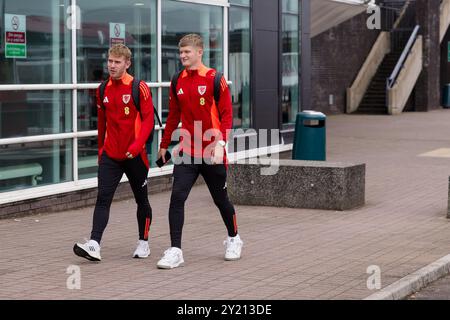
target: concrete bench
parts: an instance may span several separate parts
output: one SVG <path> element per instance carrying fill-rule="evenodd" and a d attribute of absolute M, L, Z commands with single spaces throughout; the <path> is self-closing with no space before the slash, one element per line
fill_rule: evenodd
<path fill-rule="evenodd" d="M 269 165 L 255 164 L 230 164 L 228 172 L 228 193 L 231 200 L 234 204 L 241 205 L 268 206 L 335 210 L 346 210 L 362 206 L 365 202 L 365 164 L 343 163 L 337 163 L 321 161 L 279 160 L 278 172 L 273 175 L 261 175 L 261 169 Z"/>
<path fill-rule="evenodd" d="M 43 170 L 42 166 L 38 163 L 29 163 L 27 164 L 16 165 L 12 166 L 0 167 L 0 180 L 4 180 L 18 178 L 26 177 L 31 176 L 31 183 L 33 186 L 37 185 L 37 181 L 38 177 L 42 174 Z"/>

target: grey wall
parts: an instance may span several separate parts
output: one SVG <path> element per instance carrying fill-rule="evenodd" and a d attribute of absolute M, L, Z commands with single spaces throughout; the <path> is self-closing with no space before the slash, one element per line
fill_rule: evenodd
<path fill-rule="evenodd" d="M 252 37 L 253 57 L 252 62 L 253 66 L 252 81 L 252 103 L 253 107 L 252 118 L 252 127 L 256 129 L 264 128 L 268 129 L 275 128 L 279 128 L 280 111 L 279 107 L 281 103 L 279 94 L 280 86 L 279 73 L 280 75 L 279 61 L 280 51 L 279 40 L 280 36 L 279 15 L 280 9 L 278 0 L 254 0 L 252 3 L 252 28 L 253 32 Z"/>
<path fill-rule="evenodd" d="M 415 111 L 426 111 L 436 109 L 440 107 L 440 85 L 439 81 L 440 75 L 440 56 L 439 33 L 439 22 L 440 0 L 416 0 L 417 23 L 421 26 L 420 32 L 423 36 L 423 69 L 415 88 L 416 92 Z"/>
<path fill-rule="evenodd" d="M 366 25 L 368 14 L 364 12 L 316 36 L 311 40 L 312 54 L 311 101 L 311 109 L 328 113 L 344 113 L 346 104 L 346 89 L 351 86 L 380 32 L 379 30 L 369 30 Z M 329 96 L 331 93 L 334 97 L 334 105 L 329 105 Z"/>
<path fill-rule="evenodd" d="M 450 42 L 450 28 L 448 28 L 443 40 L 441 44 L 441 68 L 440 72 L 441 88 L 446 84 L 450 83 L 450 62 L 448 62 L 448 55 L 447 50 L 448 42 Z"/>

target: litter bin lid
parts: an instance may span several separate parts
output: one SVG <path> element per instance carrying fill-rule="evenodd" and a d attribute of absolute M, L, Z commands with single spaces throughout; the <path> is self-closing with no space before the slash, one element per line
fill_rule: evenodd
<path fill-rule="evenodd" d="M 303 116 L 314 118 L 318 118 L 322 119 L 326 118 L 326 115 L 324 113 L 312 110 L 303 110 L 303 111 L 299 113 Z"/>

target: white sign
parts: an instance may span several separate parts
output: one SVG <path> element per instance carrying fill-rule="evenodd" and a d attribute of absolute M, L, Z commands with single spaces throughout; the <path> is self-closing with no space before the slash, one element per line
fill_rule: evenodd
<path fill-rule="evenodd" d="M 26 58 L 26 15 L 5 14 L 5 58 Z"/>
<path fill-rule="evenodd" d="M 110 23 L 110 46 L 120 43 L 125 44 L 125 24 L 121 23 Z"/>

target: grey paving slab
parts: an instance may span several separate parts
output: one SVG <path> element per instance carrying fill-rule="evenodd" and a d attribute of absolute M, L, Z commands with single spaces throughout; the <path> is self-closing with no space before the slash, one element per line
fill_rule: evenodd
<path fill-rule="evenodd" d="M 358 299 L 362 299 L 376 292 L 367 288 L 368 266 L 378 266 L 381 278 L 382 289 L 450 253 L 450 222 L 447 218 L 448 180 L 450 169 L 450 158 L 418 155 L 442 148 L 448 148 L 450 143 L 450 109 L 425 113 L 405 113 L 399 116 L 336 115 L 327 117 L 327 160 L 339 162 L 357 162 L 366 164 L 366 205 L 361 208 L 339 212 L 334 211 L 244 206 L 236 206 L 240 234 L 245 244 L 241 261 L 224 262 L 222 242 L 226 235 L 222 221 L 204 185 L 194 187 L 187 202 L 183 244 L 186 267 L 170 270 L 157 270 L 156 263 L 169 244 L 169 232 L 167 215 L 170 193 L 164 192 L 150 196 L 154 217 L 150 233 L 152 254 L 148 259 L 139 260 L 131 258 L 137 239 L 137 227 L 134 200 L 114 202 L 111 209 L 111 216 L 102 244 L 102 263 L 92 263 L 73 256 L 72 245 L 89 235 L 93 208 L 11 219 L 0 220 L 0 299 Z M 81 274 L 80 289 L 68 289 L 67 283 L 71 276 L 67 271 L 70 266 L 79 267 Z"/>

